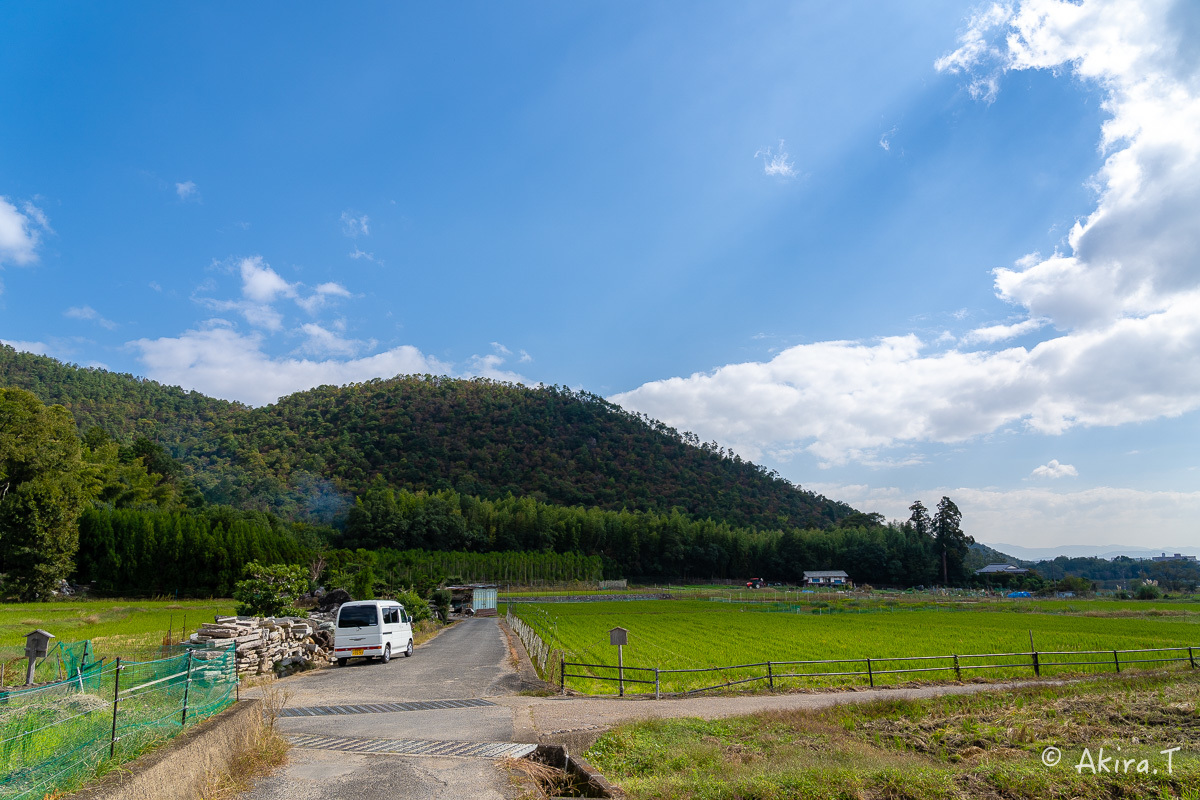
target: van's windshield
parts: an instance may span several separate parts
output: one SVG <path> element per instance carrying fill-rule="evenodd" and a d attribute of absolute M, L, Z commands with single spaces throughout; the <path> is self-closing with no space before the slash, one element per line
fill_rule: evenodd
<path fill-rule="evenodd" d="M 344 628 L 372 626 L 377 625 L 377 610 L 375 606 L 345 606 L 341 608 L 337 627 Z"/>

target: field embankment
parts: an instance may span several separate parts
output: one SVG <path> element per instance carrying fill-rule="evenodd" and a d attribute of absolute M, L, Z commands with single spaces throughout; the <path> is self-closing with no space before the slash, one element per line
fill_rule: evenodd
<path fill-rule="evenodd" d="M 1200 797 L 1200 719 L 1195 712 L 1200 701 L 1200 674 L 1190 672 L 1102 679 L 1081 683 L 915 701 L 889 701 L 843 705 L 819 711 L 783 711 L 707 721 L 693 718 L 639 722 L 607 731 L 584 755 L 633 800 L 652 798 L 679 800 L 799 800 L 911 798 L 1037 800 L 1044 798 Z"/>

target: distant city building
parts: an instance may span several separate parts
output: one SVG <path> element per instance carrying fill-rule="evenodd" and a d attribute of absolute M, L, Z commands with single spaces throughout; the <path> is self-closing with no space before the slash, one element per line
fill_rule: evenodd
<path fill-rule="evenodd" d="M 990 564 L 974 572 L 977 575 L 983 576 L 1006 575 L 1023 575 L 1029 572 L 1027 569 L 1020 568 L 1009 564 Z"/>
<path fill-rule="evenodd" d="M 1198 560 L 1197 556 L 1185 555 L 1179 553 L 1169 556 L 1163 552 L 1161 556 L 1152 558 L 1152 562 L 1171 562 L 1175 561 L 1188 562 L 1197 562 Z"/>
<path fill-rule="evenodd" d="M 833 571 L 804 571 L 804 585 L 809 586 L 846 586 L 852 584 L 847 573 L 840 570 Z"/>

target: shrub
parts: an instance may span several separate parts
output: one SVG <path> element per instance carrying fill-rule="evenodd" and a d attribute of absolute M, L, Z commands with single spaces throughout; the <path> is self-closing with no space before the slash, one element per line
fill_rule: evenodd
<path fill-rule="evenodd" d="M 395 599 L 402 604 L 414 623 L 430 619 L 432 615 L 429 605 L 426 601 L 422 599 L 413 591 L 397 592 Z"/>
<path fill-rule="evenodd" d="M 295 600 L 307 590 L 308 580 L 304 568 L 298 565 L 263 565 L 255 561 L 246 565 L 245 572 L 246 578 L 236 584 L 233 596 L 239 603 L 237 610 L 239 615 L 252 616 L 302 616 L 302 612 L 295 608 Z"/>

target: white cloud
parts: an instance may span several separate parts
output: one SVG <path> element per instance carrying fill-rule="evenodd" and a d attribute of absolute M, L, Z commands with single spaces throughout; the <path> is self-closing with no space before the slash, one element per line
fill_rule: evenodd
<path fill-rule="evenodd" d="M 338 333 L 327 329 L 316 323 L 308 323 L 301 326 L 301 330 L 307 338 L 300 348 L 301 352 L 316 356 L 355 356 L 367 345 L 364 341 L 344 337 Z"/>
<path fill-rule="evenodd" d="M 342 212 L 340 219 L 343 233 L 350 238 L 369 235 L 370 231 L 369 226 L 369 216 L 355 211 L 347 210 Z"/>
<path fill-rule="evenodd" d="M 898 128 L 894 127 L 882 134 L 879 140 L 879 146 L 885 151 L 890 152 L 891 146 L 891 138 L 896 132 Z"/>
<path fill-rule="evenodd" d="M 337 385 L 402 374 L 447 374 L 451 367 L 409 346 L 396 347 L 375 355 L 349 360 L 316 360 L 269 356 L 263 349 L 264 340 L 261 334 L 242 335 L 221 321 L 211 321 L 207 326 L 172 337 L 136 340 L 129 344 L 136 349 L 149 377 L 162 382 L 253 405 L 268 404 L 287 394 L 325 384 Z"/>
<path fill-rule="evenodd" d="M 1062 464 L 1055 459 L 1051 459 L 1047 464 L 1036 467 L 1030 474 L 1035 477 L 1055 479 L 1065 477 L 1074 477 L 1078 476 L 1078 470 L 1072 465 L 1066 464 Z"/>
<path fill-rule="evenodd" d="M 1108 119 L 1099 135 L 1108 159 L 1094 180 L 1099 190 L 1096 208 L 1070 232 L 1070 253 L 1033 254 L 994 274 L 997 295 L 1022 309 L 1023 322 L 978 327 L 964 336 L 963 343 L 992 345 L 1051 325 L 1061 334 L 1031 347 L 926 353 L 927 344 L 914 334 L 868 342 L 820 342 L 786 349 L 769 361 L 727 365 L 704 374 L 653 382 L 613 398 L 623 405 L 734 446 L 744 454 L 809 452 L 825 463 L 880 461 L 880 450 L 908 442 L 957 442 L 1017 423 L 1039 433 L 1056 434 L 1077 426 L 1110 426 L 1183 414 L 1200 408 L 1200 300 L 1200 98 L 1200 63 L 1193 33 L 1200 27 L 1200 6 L 1186 0 L 1155 2 L 1028 0 L 1015 8 L 993 3 L 974 18 L 956 51 L 938 61 L 937 68 L 971 75 L 974 95 L 991 99 L 1009 69 L 1065 70 L 1102 88 Z"/>
<path fill-rule="evenodd" d="M 1012 324 L 999 324 L 981 327 L 970 331 L 963 337 L 963 342 L 967 344 L 990 344 L 1018 337 L 1038 330 L 1045 326 L 1047 321 L 1043 319 L 1028 319 Z"/>
<path fill-rule="evenodd" d="M 493 353 L 484 355 L 474 354 L 469 360 L 468 373 L 495 380 L 529 385 L 531 381 L 515 371 L 503 369 L 512 353 L 509 348 L 498 342 L 491 342 Z M 519 363 L 526 363 L 525 352 L 521 351 L 523 357 L 519 359 Z"/>
<path fill-rule="evenodd" d="M 113 330 L 117 327 L 116 323 L 103 317 L 94 309 L 87 305 L 79 307 L 73 307 L 69 308 L 64 312 L 64 316 L 74 319 L 94 322 L 104 328 L 109 330 Z"/>
<path fill-rule="evenodd" d="M 916 491 L 895 488 L 815 483 L 804 487 L 868 511 L 879 511 L 890 519 L 907 520 L 909 504 L 919 498 L 930 508 L 943 496 L 951 497 L 963 513 L 963 530 L 980 541 L 1000 541 L 1027 547 L 1044 547 L 1051 543 L 1058 545 L 1110 543 L 1162 547 L 1181 547 L 1195 544 L 1195 519 L 1200 516 L 1200 492 L 1148 491 L 1107 487 L 1100 487 L 1074 492 L 1058 492 L 1043 488 L 1027 488 L 1008 491 L 954 487 L 939 487 Z M 1145 542 L 1147 531 L 1153 532 L 1153 542 Z"/>
<path fill-rule="evenodd" d="M 316 312 L 331 298 L 348 298 L 352 296 L 351 292 L 341 285 L 333 282 L 327 282 L 317 286 L 313 294 L 305 298 L 296 298 L 296 304 L 311 314 Z"/>
<path fill-rule="evenodd" d="M 223 300 L 211 298 L 197 298 L 200 303 L 215 311 L 233 311 L 239 314 L 251 325 L 274 332 L 284 328 L 284 315 L 273 305 L 281 299 L 291 300 L 300 308 L 313 315 L 332 298 L 344 298 L 352 296 L 348 289 L 335 282 L 322 283 L 306 294 L 305 284 L 289 282 L 272 269 L 259 255 L 241 259 L 238 266 L 242 282 L 242 300 Z"/>
<path fill-rule="evenodd" d="M 36 341 L 28 341 L 0 339 L 0 343 L 11 347 L 18 351 L 42 355 L 53 356 L 52 347 L 44 342 Z"/>
<path fill-rule="evenodd" d="M 777 148 L 769 147 L 759 149 L 755 154 L 755 158 L 763 158 L 763 166 L 764 174 L 774 177 L 785 178 L 794 178 L 797 174 L 794 164 L 785 148 L 785 142 L 781 138 Z"/>
<path fill-rule="evenodd" d="M 367 252 L 362 250 L 356 246 L 354 250 L 347 255 L 354 260 L 364 259 L 370 262 L 375 263 L 382 264 L 383 262 L 375 257 L 373 253 Z"/>
<path fill-rule="evenodd" d="M 808 451 L 827 464 L 878 459 L 878 451 L 907 441 L 959 442 L 1016 421 L 1039 433 L 1057 434 L 1076 426 L 1107 426 L 1182 414 L 1200 407 L 1200 370 L 1180 369 L 1181 364 L 1200 363 L 1200 293 L 1164 312 L 1142 318 L 1123 319 L 1102 330 L 1082 332 L 1045 341 L 1029 349 L 1018 347 L 998 351 L 923 353 L 927 345 L 914 335 L 887 338 L 871 343 L 840 341 L 800 345 L 784 350 L 769 361 L 735 364 L 691 376 L 652 382 L 612 398 L 621 405 L 725 443 L 752 459 L 765 451 Z"/>
<path fill-rule="evenodd" d="M 46 216 L 42 210 L 28 202 L 23 203 L 21 211 L 6 197 L 0 196 L 0 266 L 7 262 L 19 265 L 27 265 L 37 260 L 37 249 L 43 232 L 54 233 Z"/>
<path fill-rule="evenodd" d="M 198 186 L 192 181 L 189 180 L 184 182 L 179 182 L 175 184 L 176 193 L 180 199 L 184 201 L 198 197 Z"/>
<path fill-rule="evenodd" d="M 292 298 L 297 296 L 296 285 L 289 283 L 266 264 L 260 256 L 243 259 L 240 264 L 241 275 L 243 283 L 242 292 L 247 299 L 263 303 L 270 303 L 280 296 Z"/>

